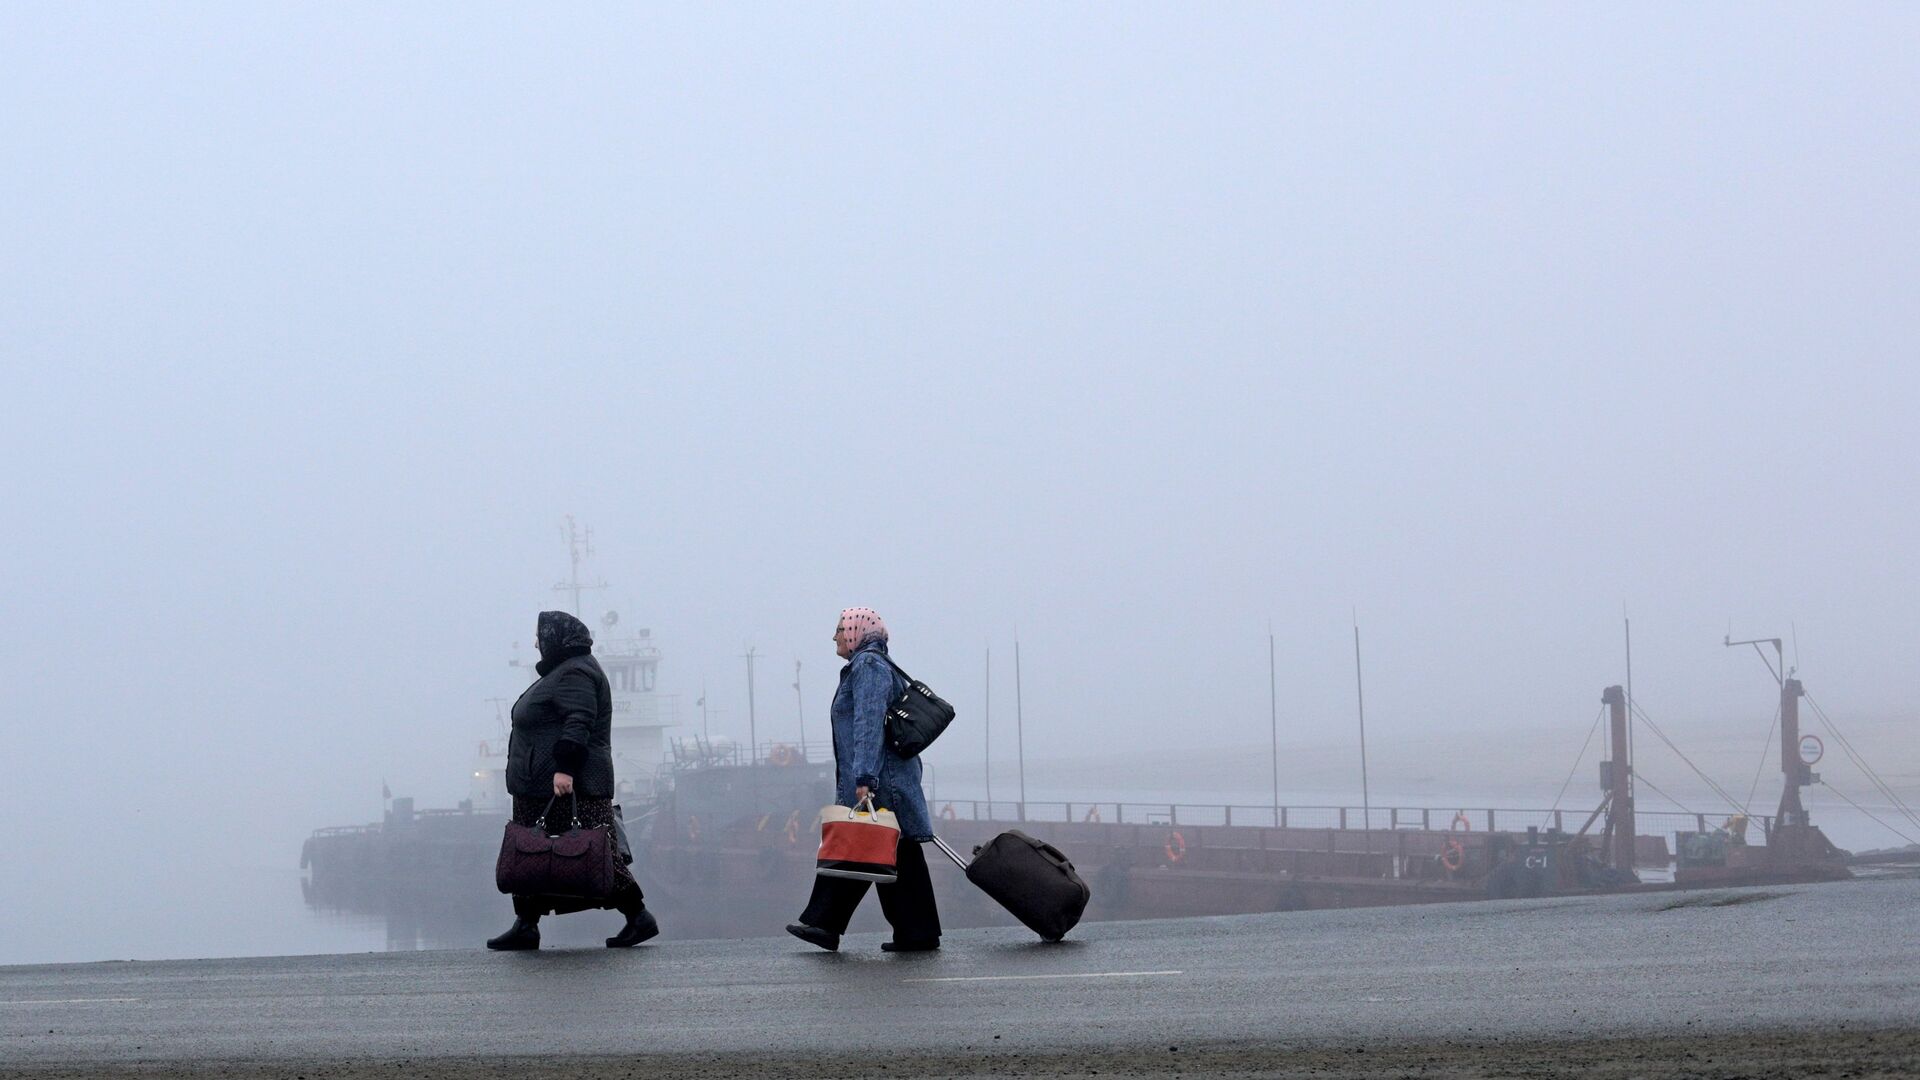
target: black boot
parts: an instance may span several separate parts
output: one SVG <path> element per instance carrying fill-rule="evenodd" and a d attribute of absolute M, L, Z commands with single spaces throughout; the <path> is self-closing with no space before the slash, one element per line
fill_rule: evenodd
<path fill-rule="evenodd" d="M 807 924 L 795 922 L 787 925 L 786 930 L 795 937 L 831 952 L 837 951 L 841 935 Z"/>
<path fill-rule="evenodd" d="M 537 950 L 540 945 L 540 935 L 537 918 L 518 917 L 510 928 L 502 934 L 488 940 L 486 944 L 489 949 L 498 951 Z"/>
<path fill-rule="evenodd" d="M 657 922 L 650 912 L 643 907 L 627 914 L 627 920 L 623 928 L 615 935 L 605 940 L 605 945 L 610 948 L 628 948 L 650 939 L 658 935 L 659 929 Z"/>

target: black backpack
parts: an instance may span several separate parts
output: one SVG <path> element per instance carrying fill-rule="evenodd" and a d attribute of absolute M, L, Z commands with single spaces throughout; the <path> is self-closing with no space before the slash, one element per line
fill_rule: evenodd
<path fill-rule="evenodd" d="M 925 684 L 914 679 L 882 652 L 881 656 L 897 674 L 907 681 L 907 687 L 887 708 L 884 725 L 884 738 L 887 745 L 897 756 L 910 759 L 920 754 L 938 738 L 956 716 L 954 708 Z"/>

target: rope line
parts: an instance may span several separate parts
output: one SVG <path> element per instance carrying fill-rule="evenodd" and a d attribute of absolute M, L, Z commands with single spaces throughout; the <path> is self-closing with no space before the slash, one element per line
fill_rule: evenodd
<path fill-rule="evenodd" d="M 1807 700 L 1828 731 L 1833 735 L 1849 758 L 1867 777 L 1876 789 L 1916 827 L 1920 829 L 1920 819 L 1865 760 L 1817 702 L 1807 695 Z"/>
<path fill-rule="evenodd" d="M 1880 793 L 1884 795 L 1898 810 L 1918 827 L 1920 827 L 1920 817 L 1893 791 L 1891 787 L 1866 761 L 1820 706 L 1809 697 L 1809 702 L 1828 730 L 1832 733 L 1853 762 L 1869 779 Z"/>
<path fill-rule="evenodd" d="M 1632 708 L 1641 721 L 1701 779 L 1710 789 L 1730 806 L 1742 814 L 1748 814 L 1748 809 L 1693 763 L 1635 702 L 1629 702 Z"/>
<path fill-rule="evenodd" d="M 1852 807 L 1910 844 L 1920 845 L 1920 841 L 1916 841 L 1905 833 L 1886 822 L 1823 780 L 1819 784 L 1840 798 Z"/>
<path fill-rule="evenodd" d="M 1604 702 L 1597 711 L 1581 750 L 1550 809 L 1557 810 L 1581 764 L 1597 730 L 1600 722 L 1605 713 L 1606 707 Z"/>
<path fill-rule="evenodd" d="M 1693 814 L 1697 817 L 1702 816 L 1691 810 L 1648 780 L 1635 769 L 1633 776 L 1659 795 L 1688 814 Z"/>

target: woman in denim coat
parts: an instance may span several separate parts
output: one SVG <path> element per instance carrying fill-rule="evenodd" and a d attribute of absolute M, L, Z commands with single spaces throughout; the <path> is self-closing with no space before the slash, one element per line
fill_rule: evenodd
<path fill-rule="evenodd" d="M 921 761 L 896 755 L 884 742 L 885 709 L 904 690 L 906 682 L 887 660 L 888 634 L 884 623 L 872 609 L 850 608 L 842 611 L 834 637 L 838 655 L 847 660 L 830 710 L 836 766 L 836 804 L 852 807 L 871 793 L 877 807 L 893 811 L 901 828 L 896 883 L 876 886 L 882 911 L 893 930 L 893 940 L 882 945 L 887 952 L 937 950 L 941 931 L 929 873 L 921 845 L 934 837 L 921 779 Z M 786 927 L 794 936 L 834 952 L 868 886 L 864 880 L 816 876 L 812 896 L 799 921 Z"/>

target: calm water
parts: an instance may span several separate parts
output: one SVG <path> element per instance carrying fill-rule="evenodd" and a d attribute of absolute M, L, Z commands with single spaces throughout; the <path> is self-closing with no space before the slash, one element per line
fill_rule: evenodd
<path fill-rule="evenodd" d="M 0 963 L 25 963 L 327 953 L 408 949 L 439 944 L 405 919 L 315 909 L 304 897 L 298 859 L 304 832 L 221 862 L 174 866 L 164 849 L 147 850 L 110 864 L 76 870 L 74 893 L 58 904 L 43 904 L 37 896 L 16 907 L 25 913 L 0 938 Z M 1814 819 L 1838 845 L 1858 850 L 1899 845 L 1898 838 L 1858 812 L 1815 804 Z M 1262 793 L 1189 789 L 1168 792 L 1138 789 L 1136 802 L 1250 805 L 1262 801 Z M 479 940 L 510 916 L 503 900 L 497 912 L 482 906 L 467 914 L 453 936 Z M 1112 800 L 1112 788 L 1098 791 L 1051 788 L 1044 793 L 1060 801 Z M 1434 798 L 1383 793 L 1375 804 L 1446 806 Z M 1291 793 L 1289 801 L 1299 805 L 1339 803 L 1337 793 Z M 980 790 L 951 783 L 945 792 L 935 788 L 936 802 L 980 796 Z M 1507 797 L 1466 801 L 1464 806 L 1535 806 Z M 994 794 L 1010 815 L 1013 786 L 996 783 Z M 1568 814 L 1574 828 L 1590 806 Z"/>

